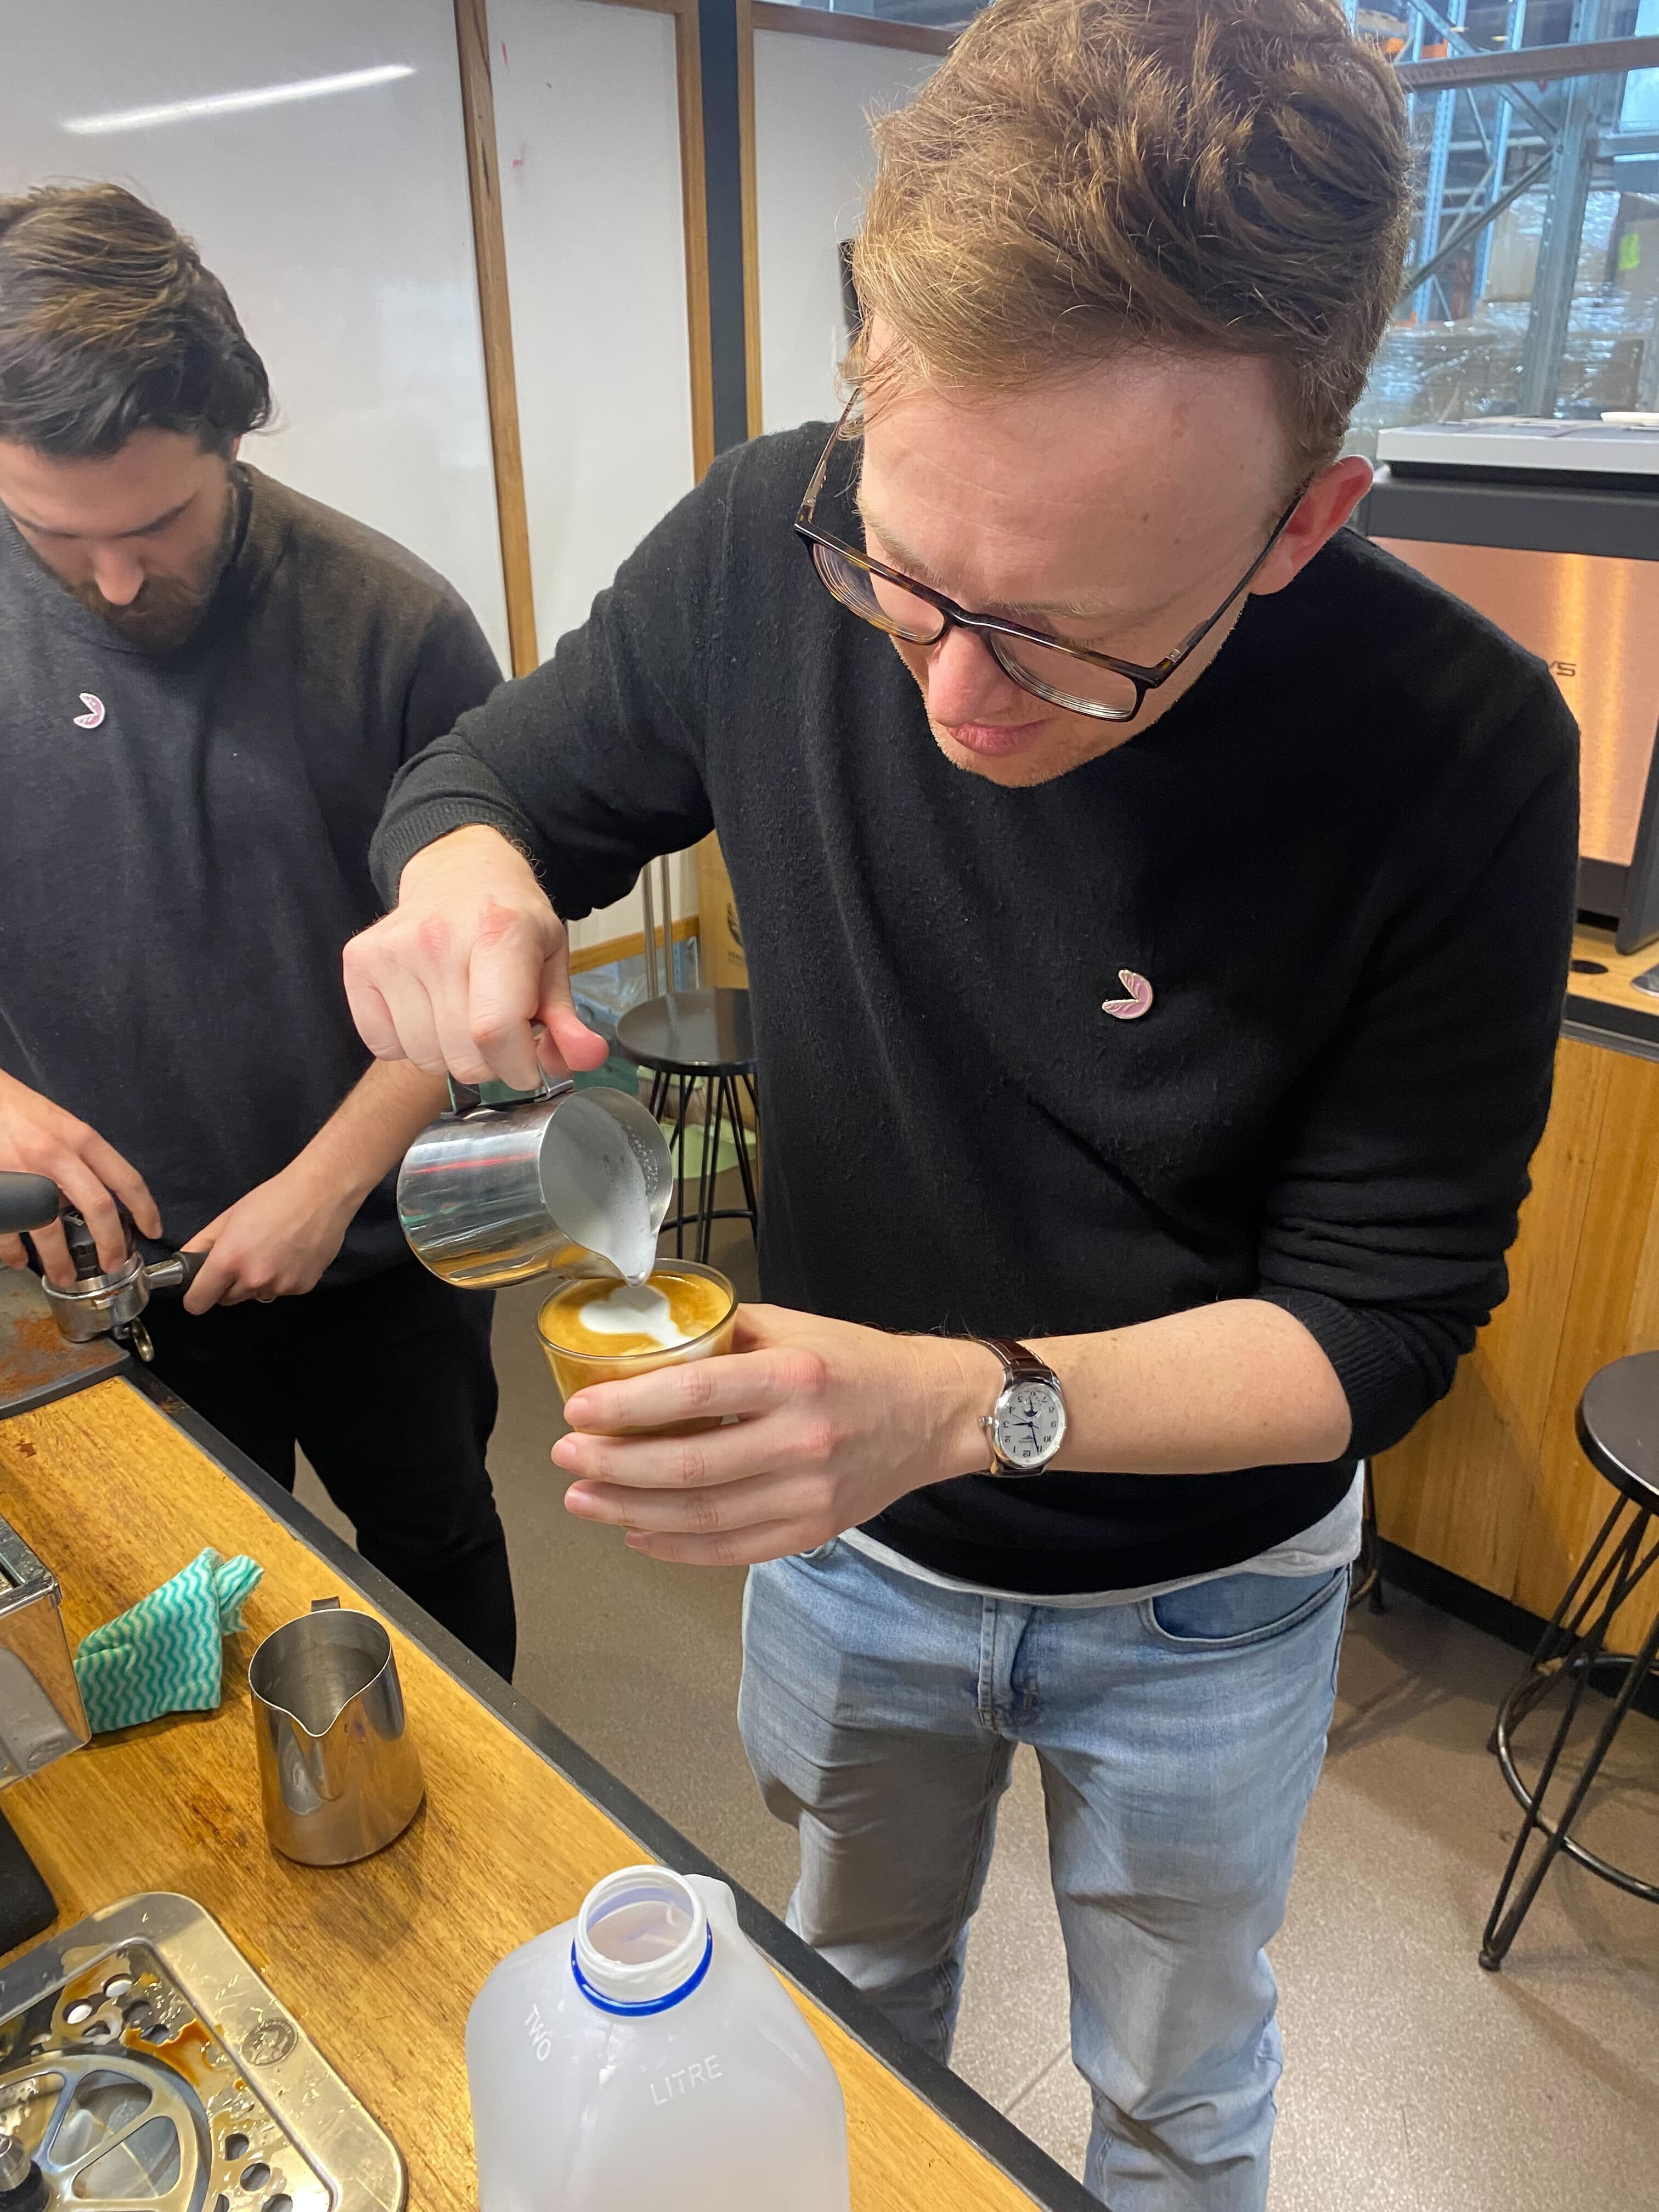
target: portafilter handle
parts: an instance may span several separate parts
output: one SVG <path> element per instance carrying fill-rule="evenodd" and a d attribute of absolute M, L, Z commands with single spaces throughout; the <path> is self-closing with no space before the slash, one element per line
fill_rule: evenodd
<path fill-rule="evenodd" d="M 79 1282 L 102 1282 L 106 1277 L 89 1224 L 47 1178 L 34 1176 L 0 1176 L 0 1184 L 11 1182 L 37 1184 L 41 1193 L 51 1193 L 56 1202 L 52 1212 L 39 1214 L 25 1224 L 29 1231 L 47 1226 L 54 1218 L 61 1222 Z M 206 1261 L 206 1251 L 177 1251 L 158 1261 L 144 1263 L 141 1271 L 147 1291 L 185 1291 Z M 117 1211 L 131 1255 L 136 1245 L 136 1225 L 126 1206 L 117 1199 Z M 0 1225 L 4 1220 L 4 1196 L 0 1194 Z"/>
<path fill-rule="evenodd" d="M 180 1250 L 160 1261 L 146 1264 L 145 1278 L 149 1291 L 176 1291 L 181 1293 L 188 1289 L 209 1256 L 206 1249 Z"/>

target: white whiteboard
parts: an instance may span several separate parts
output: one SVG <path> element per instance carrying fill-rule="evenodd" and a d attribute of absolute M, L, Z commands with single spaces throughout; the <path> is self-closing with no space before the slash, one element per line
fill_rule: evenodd
<path fill-rule="evenodd" d="M 593 596 L 642 536 L 695 482 L 674 17 L 596 0 L 489 0 L 492 75 L 538 646 L 544 659 L 560 634 L 584 620 Z"/>
<path fill-rule="evenodd" d="M 88 178 L 121 181 L 157 205 L 190 236 L 225 285 L 272 379 L 279 427 L 244 447 L 256 466 L 394 537 L 447 577 L 470 602 L 505 666 L 507 643 L 452 0 L 16 0 L 0 1 L 0 191 Z M 378 66 L 408 71 L 387 81 L 109 129 L 70 131 L 65 125 L 368 72 Z"/>
<path fill-rule="evenodd" d="M 811 34 L 761 30 L 754 34 L 755 131 L 763 416 L 766 430 L 780 429 L 840 412 L 835 372 L 847 343 L 838 258 L 839 243 L 855 234 L 875 165 L 868 115 L 902 106 L 939 66 L 939 56 Z"/>
<path fill-rule="evenodd" d="M 695 482 L 674 18 L 667 14 L 597 0 L 489 0 L 490 56 L 538 641 L 544 659 L 563 632 L 585 620 L 592 599 L 630 551 Z M 578 951 L 642 927 L 638 893 L 573 927 Z M 695 909 L 695 878 L 687 862 L 676 869 L 675 909 L 682 916 Z"/>

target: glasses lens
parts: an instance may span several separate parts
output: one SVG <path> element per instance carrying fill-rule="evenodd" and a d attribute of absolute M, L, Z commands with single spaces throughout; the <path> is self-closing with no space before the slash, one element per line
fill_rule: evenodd
<path fill-rule="evenodd" d="M 885 579 L 877 577 L 833 548 L 814 540 L 811 552 L 822 579 L 833 595 L 853 612 L 884 630 L 913 642 L 931 642 L 939 635 L 944 623 L 937 610 L 915 594 Z"/>
<path fill-rule="evenodd" d="M 1137 712 L 1138 696 L 1134 682 L 1110 669 L 997 631 L 987 635 L 1000 663 L 1014 681 L 1050 702 L 1107 720 L 1128 720 Z"/>

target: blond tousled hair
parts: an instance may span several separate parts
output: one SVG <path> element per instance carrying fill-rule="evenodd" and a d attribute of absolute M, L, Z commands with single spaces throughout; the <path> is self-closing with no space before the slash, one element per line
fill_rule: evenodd
<path fill-rule="evenodd" d="M 898 374 L 988 392 L 1141 348 L 1265 356 L 1276 364 L 1297 481 L 1334 458 L 1399 289 L 1410 216 L 1404 102 L 1383 56 L 1352 33 L 1337 0 L 1000 0 L 972 21 L 914 101 L 877 122 L 878 173 L 854 257 L 854 278 L 866 321 L 847 368 L 870 391 Z M 870 358 L 867 320 L 873 314 L 895 335 L 879 362 Z"/>

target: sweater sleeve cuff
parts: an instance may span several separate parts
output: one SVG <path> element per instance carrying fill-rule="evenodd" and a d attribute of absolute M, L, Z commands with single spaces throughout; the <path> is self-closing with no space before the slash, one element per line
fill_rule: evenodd
<path fill-rule="evenodd" d="M 1364 1458 L 1397 1443 L 1449 1387 L 1457 1355 L 1454 1348 L 1441 1374 L 1438 1362 L 1423 1357 L 1428 1347 L 1413 1342 L 1413 1333 L 1391 1326 L 1391 1317 L 1311 1291 L 1263 1285 L 1255 1295 L 1291 1314 L 1307 1328 L 1326 1355 L 1348 1399 L 1352 1425 L 1349 1451 Z"/>
<path fill-rule="evenodd" d="M 488 799 L 445 797 L 426 800 L 382 822 L 370 845 L 370 871 L 377 891 L 388 911 L 396 905 L 402 872 L 415 854 L 442 837 L 462 828 L 479 825 L 494 829 L 535 866 L 534 856 L 525 852 L 523 822 L 508 808 L 495 806 Z"/>

